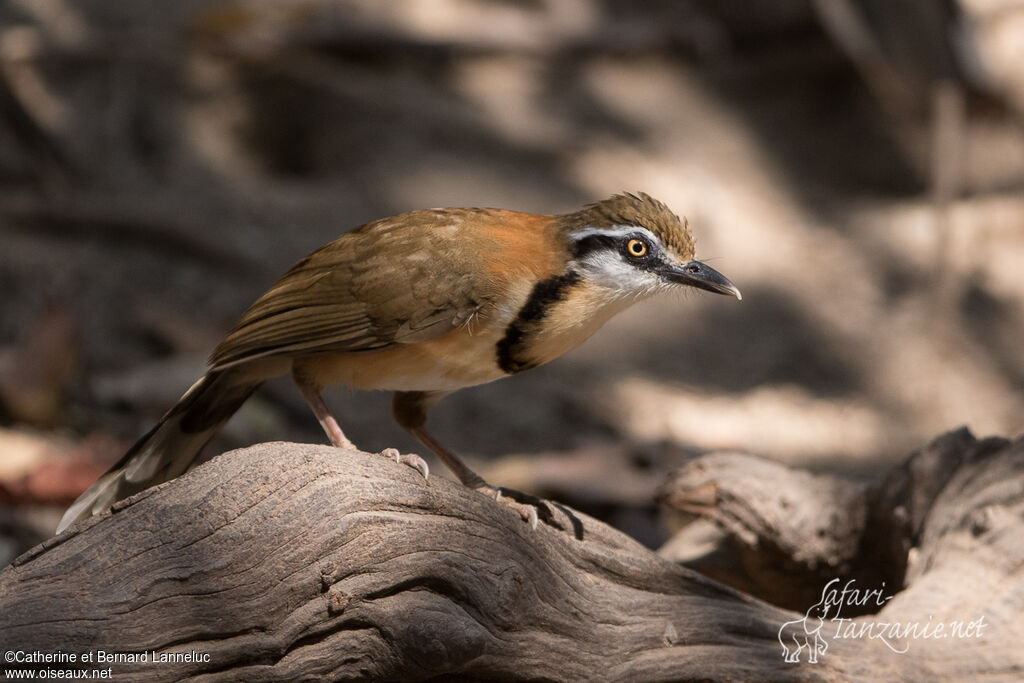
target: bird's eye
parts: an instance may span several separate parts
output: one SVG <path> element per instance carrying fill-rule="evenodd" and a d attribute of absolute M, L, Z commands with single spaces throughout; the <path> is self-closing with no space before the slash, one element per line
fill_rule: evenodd
<path fill-rule="evenodd" d="M 649 248 L 646 242 L 640 239 L 635 238 L 629 240 L 626 245 L 626 249 L 629 255 L 635 257 L 644 257 L 648 252 Z"/>

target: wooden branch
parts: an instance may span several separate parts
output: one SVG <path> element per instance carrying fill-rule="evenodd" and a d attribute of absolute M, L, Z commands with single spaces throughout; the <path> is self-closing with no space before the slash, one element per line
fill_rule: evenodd
<path fill-rule="evenodd" d="M 662 498 L 669 506 L 702 516 L 707 521 L 682 530 L 659 554 L 769 601 L 802 609 L 820 599 L 828 581 L 865 590 L 882 587 L 885 606 L 844 604 L 843 617 L 864 615 L 852 623 L 918 625 L 974 621 L 980 618 L 994 628 L 983 638 L 928 637 L 895 642 L 896 649 L 909 645 L 907 657 L 919 671 L 912 679 L 951 680 L 991 676 L 998 681 L 1009 671 L 1024 671 L 1024 658 L 1014 644 L 1024 639 L 1024 543 L 1024 438 L 1012 444 L 1003 438 L 976 439 L 965 428 L 941 436 L 889 472 L 878 484 L 866 485 L 830 476 L 814 475 L 751 455 L 726 453 L 701 457 L 674 473 L 663 489 Z M 719 533 L 709 533 L 710 523 Z"/>
<path fill-rule="evenodd" d="M 670 507 L 703 517 L 706 523 L 692 523 L 666 544 L 659 554 L 750 594 L 791 609 L 804 610 L 816 601 L 824 584 L 833 576 L 859 578 L 864 583 L 878 586 L 883 579 L 891 586 L 901 586 L 902 571 L 882 571 L 894 563 L 873 560 L 857 565 L 867 517 L 868 485 L 835 476 L 814 474 L 751 454 L 722 452 L 700 457 L 674 472 L 661 490 L 661 500 Z"/>
<path fill-rule="evenodd" d="M 673 473 L 661 492 L 661 499 L 670 507 L 704 517 L 721 531 L 709 543 L 707 527 L 699 524 L 684 530 L 660 554 L 770 602 L 795 609 L 811 604 L 827 581 L 835 577 L 901 589 L 907 585 L 908 560 L 920 552 L 921 538 L 928 515 L 937 514 L 933 504 L 959 472 L 973 468 L 973 460 L 986 453 L 1004 451 L 1009 443 L 1000 437 L 977 441 L 965 428 L 940 436 L 872 485 L 829 475 L 816 475 L 750 454 L 718 453 L 700 457 Z"/>
<path fill-rule="evenodd" d="M 10 650 L 76 653 L 198 653 L 193 662 L 112 664 L 113 676 L 129 675 L 132 680 L 297 680 L 301 679 L 418 680 L 437 678 L 596 680 L 838 680 L 906 677 L 923 670 L 936 680 L 949 669 L 960 678 L 1023 664 L 1010 650 L 1020 639 L 1020 627 L 1005 619 L 999 639 L 968 643 L 960 660 L 949 647 L 896 657 L 878 640 L 836 639 L 817 663 L 786 663 L 780 647 L 780 627 L 802 616 L 770 606 L 665 560 L 596 520 L 553 503 L 554 518 L 533 531 L 514 512 L 482 495 L 436 476 L 425 482 L 413 471 L 379 456 L 318 446 L 275 443 L 227 453 L 173 481 L 143 493 L 27 553 L 0 575 L 0 641 Z M 960 517 L 944 517 L 920 583 L 944 566 L 943 545 L 949 538 L 1003 552 L 1020 514 L 985 512 L 986 530 L 975 536 Z M 981 511 L 997 504 L 993 489 L 1024 468 L 1021 444 L 994 455 L 959 491 L 971 490 L 966 502 Z M 1005 559 L 1001 574 L 1017 583 L 1000 584 L 999 598 L 1021 605 L 1021 561 Z M 922 617 L 927 610 L 956 609 L 958 604 L 928 604 L 931 587 L 916 601 L 903 601 L 902 614 Z M 988 590 L 968 606 L 990 608 L 993 621 L 1001 615 Z"/>

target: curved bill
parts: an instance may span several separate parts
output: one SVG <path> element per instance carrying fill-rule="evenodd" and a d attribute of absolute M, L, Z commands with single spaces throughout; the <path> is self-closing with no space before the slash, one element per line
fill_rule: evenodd
<path fill-rule="evenodd" d="M 683 264 L 667 266 L 659 271 L 660 276 L 668 281 L 701 289 L 720 294 L 735 296 L 739 300 L 743 299 L 740 291 L 728 278 L 709 266 L 697 260 L 691 260 Z"/>

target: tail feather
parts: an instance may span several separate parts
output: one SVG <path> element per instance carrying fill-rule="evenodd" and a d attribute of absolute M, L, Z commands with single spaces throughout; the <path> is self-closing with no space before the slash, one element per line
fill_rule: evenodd
<path fill-rule="evenodd" d="M 241 379 L 236 372 L 227 370 L 210 372 L 193 385 L 161 420 L 129 449 L 127 453 L 69 507 L 57 527 L 58 534 L 75 522 L 101 512 L 117 501 L 178 476 L 190 467 L 204 447 L 223 425 L 241 406 L 262 382 L 255 380 Z"/>

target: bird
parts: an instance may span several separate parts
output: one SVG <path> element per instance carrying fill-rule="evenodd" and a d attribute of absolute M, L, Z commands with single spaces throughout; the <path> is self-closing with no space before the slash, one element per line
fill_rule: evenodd
<path fill-rule="evenodd" d="M 363 224 L 301 259 L 252 305 L 210 355 L 208 370 L 150 430 L 68 508 L 58 526 L 57 533 L 135 493 L 183 474 L 218 430 L 266 380 L 289 373 L 334 447 L 354 448 L 322 397 L 324 387 L 341 384 L 357 390 L 393 391 L 393 419 L 435 455 L 467 486 L 505 502 L 536 528 L 536 505 L 520 503 L 486 482 L 426 429 L 427 412 L 446 396 L 462 388 L 484 384 L 546 364 L 583 343 L 615 314 L 656 293 L 686 287 L 742 298 L 739 289 L 722 274 L 695 258 L 695 241 L 688 222 L 646 193 L 621 193 L 566 214 L 535 214 L 498 209 L 456 208 L 417 210 Z M 417 455 L 386 449 L 380 453 L 429 475 L 427 464 Z"/>

